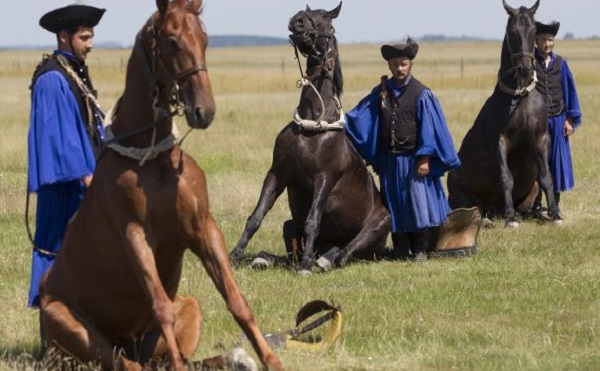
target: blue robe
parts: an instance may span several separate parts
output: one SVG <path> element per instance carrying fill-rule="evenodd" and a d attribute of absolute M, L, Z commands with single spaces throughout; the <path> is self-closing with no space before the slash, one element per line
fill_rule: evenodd
<path fill-rule="evenodd" d="M 416 151 L 410 154 L 394 155 L 383 153 L 378 149 L 379 123 L 380 86 L 378 86 L 346 115 L 346 132 L 361 155 L 374 169 L 379 174 L 381 192 L 392 219 L 391 228 L 393 232 L 410 232 L 443 224 L 450 209 L 440 177 L 446 172 L 460 165 L 454 144 L 447 127 L 440 103 L 430 89 L 425 89 L 419 98 L 417 110 L 418 125 Z M 415 164 L 420 156 L 430 155 L 429 167 L 431 171 L 427 177 L 417 177 Z M 387 80 L 387 85 L 397 98 L 404 92 L 407 83 L 398 87 L 394 78 Z"/>
<path fill-rule="evenodd" d="M 562 57 L 562 63 L 560 67 L 560 76 L 565 108 L 561 114 L 548 116 L 548 130 L 551 141 L 549 155 L 549 166 L 553 181 L 555 191 L 560 192 L 570 189 L 574 187 L 574 180 L 569 137 L 564 136 L 564 123 L 567 118 L 572 118 L 572 122 L 574 130 L 581 124 L 581 112 L 574 79 L 565 59 Z M 552 68 L 556 60 L 556 54 L 552 51 L 550 58 L 548 69 Z M 536 56 L 541 64 L 541 57 L 536 49 Z"/>
<path fill-rule="evenodd" d="M 51 265 L 61 245 L 63 235 L 68 222 L 78 208 L 84 193 L 84 187 L 80 179 L 93 173 L 96 163 L 78 104 L 63 75 L 56 71 L 48 71 L 37 78 L 32 94 L 32 101 L 28 139 L 28 191 L 37 193 L 36 225 L 28 306 L 33 307 L 39 306 L 39 283 L 43 274 Z"/>

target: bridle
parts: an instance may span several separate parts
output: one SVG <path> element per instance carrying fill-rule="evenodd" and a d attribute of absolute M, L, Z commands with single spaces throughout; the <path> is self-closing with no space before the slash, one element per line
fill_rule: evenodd
<path fill-rule="evenodd" d="M 337 96 L 333 96 L 339 116 L 337 121 L 330 123 L 322 119 L 325 112 L 325 106 L 322 97 L 318 90 L 312 83 L 307 76 L 309 71 L 308 62 L 309 58 L 312 58 L 318 62 L 318 66 L 322 67 L 321 75 L 327 78 L 333 78 L 333 73 L 337 51 L 335 47 L 335 30 L 332 26 L 330 32 L 318 31 L 315 22 L 305 10 L 301 12 L 304 19 L 308 19 L 313 27 L 310 31 L 305 28 L 303 33 L 299 34 L 291 34 L 289 37 L 290 44 L 294 47 L 295 57 L 298 63 L 301 78 L 296 83 L 297 88 L 301 88 L 305 86 L 312 88 L 319 99 L 322 107 L 320 117 L 316 120 L 301 119 L 297 108 L 291 118 L 297 125 L 306 130 L 313 131 L 322 132 L 330 130 L 342 130 L 345 124 L 345 119 L 340 100 Z M 316 47 L 316 43 L 319 38 L 327 38 L 327 47 L 323 53 Z M 305 74 L 301 65 L 299 54 L 302 54 L 307 60 L 307 73 Z M 310 51 L 304 52 L 298 47 L 298 43 L 302 43 L 306 45 L 310 45 Z"/>
<path fill-rule="evenodd" d="M 516 52 L 518 53 L 513 52 L 510 40 L 510 32 L 507 31 L 505 41 L 510 57 L 511 67 L 503 73 L 499 72 L 498 77 L 498 84 L 500 89 L 505 93 L 515 96 L 522 97 L 528 95 L 535 87 L 537 83 L 537 74 L 534 66 L 536 62 L 535 57 L 533 52 L 524 51 Z M 517 76 L 525 69 L 529 70 L 529 68 L 516 64 L 516 59 L 526 58 L 531 59 L 532 67 L 533 70 L 532 79 L 528 85 L 523 87 L 519 86 Z M 507 77 L 513 77 L 517 82 L 517 86 L 513 89 L 504 84 L 502 80 Z"/>
<path fill-rule="evenodd" d="M 200 63 L 174 74 L 167 67 L 161 57 L 160 50 L 158 46 L 159 38 L 158 26 L 155 23 L 153 18 L 145 31 L 151 35 L 150 46 L 150 52 L 146 49 L 142 33 L 139 33 L 137 42 L 145 57 L 144 70 L 146 78 L 153 92 L 152 96 L 153 98 L 154 120 L 149 124 L 115 137 L 106 143 L 106 146 L 135 136 L 151 129 L 155 129 L 169 118 L 184 115 L 185 103 L 182 90 L 180 88 L 180 84 L 188 78 L 201 71 L 207 71 L 206 66 Z M 158 68 L 166 75 L 168 80 L 167 84 L 162 87 L 156 79 L 156 73 Z"/>
<path fill-rule="evenodd" d="M 306 11 L 302 11 L 301 13 L 304 19 L 308 19 L 313 27 L 313 29 L 309 30 L 305 29 L 303 33 L 299 34 L 291 34 L 289 37 L 289 42 L 294 48 L 296 57 L 300 71 L 301 76 L 304 78 L 306 77 L 300 63 L 299 53 L 303 55 L 307 60 L 311 57 L 320 62 L 321 65 L 324 66 L 324 70 L 329 73 L 333 70 L 334 56 L 336 51 L 332 44 L 335 39 L 335 29 L 332 27 L 330 32 L 318 31 L 315 22 Z M 319 38 L 327 38 L 327 47 L 323 53 L 316 47 L 316 43 Z M 304 52 L 297 47 L 299 43 L 310 45 L 310 52 Z"/>

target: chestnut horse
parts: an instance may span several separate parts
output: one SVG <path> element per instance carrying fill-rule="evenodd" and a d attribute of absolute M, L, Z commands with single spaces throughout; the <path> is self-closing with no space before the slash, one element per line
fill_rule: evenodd
<path fill-rule="evenodd" d="M 338 16 L 341 8 L 341 3 L 332 11 L 307 9 L 299 12 L 289 20 L 290 41 L 307 59 L 306 77 L 301 80 L 303 86 L 299 104 L 292 120 L 277 136 L 273 153 L 272 164 L 265 178 L 258 203 L 246 222 L 245 229 L 237 245 L 230 255 L 233 264 L 238 265 L 250 240 L 277 199 L 286 188 L 293 221 L 284 223 L 284 235 L 287 245 L 293 245 L 304 251 L 298 267 L 298 274 L 310 275 L 314 255 L 320 256 L 316 264 L 323 270 L 329 270 L 336 266 L 344 266 L 351 258 L 372 259 L 383 250 L 389 231 L 390 216 L 382 201 L 373 179 L 360 156 L 343 131 L 344 116 L 339 99 L 342 92 L 343 81 L 332 20 Z"/>
<path fill-rule="evenodd" d="M 205 175 L 193 159 L 178 146 L 172 135 L 172 116 L 181 112 L 191 128 L 207 128 L 215 116 L 215 105 L 205 64 L 207 37 L 200 15 L 202 0 L 156 0 L 157 10 L 138 33 L 128 64 L 125 89 L 116 106 L 111 129 L 116 139 L 111 141 L 99 161 L 91 186 L 87 191 L 80 208 L 68 227 L 60 253 L 41 284 L 41 337 L 48 347 L 54 347 L 83 362 L 98 362 L 103 369 L 141 369 L 149 360 L 167 358 L 172 369 L 185 370 L 185 360 L 193 356 L 199 341 L 202 313 L 197 299 L 177 294 L 186 247 L 198 256 L 236 321 L 250 341 L 263 365 L 271 369 L 282 369 L 280 361 L 268 345 L 234 279 L 223 236 L 209 210 Z M 128 149 L 135 149 L 144 155 L 121 155 Z"/>
<path fill-rule="evenodd" d="M 506 227 L 515 228 L 519 225 L 515 208 L 524 211 L 530 209 L 537 190 L 538 179 L 547 197 L 549 215 L 558 224 L 560 220 L 553 193 L 553 186 L 548 164 L 547 108 L 544 98 L 535 87 L 537 80 L 534 65 L 534 47 L 535 29 L 534 16 L 539 4 L 539 0 L 530 8 L 522 7 L 514 9 L 503 0 L 503 5 L 509 16 L 502 48 L 498 81 L 493 93 L 486 101 L 473 125 L 464 138 L 458 154 L 462 165 L 448 174 L 449 203 L 452 209 L 479 206 L 486 215 L 500 214 L 506 217 Z"/>

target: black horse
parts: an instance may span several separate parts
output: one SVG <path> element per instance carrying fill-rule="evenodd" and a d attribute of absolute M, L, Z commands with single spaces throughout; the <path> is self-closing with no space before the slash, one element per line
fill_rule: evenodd
<path fill-rule="evenodd" d="M 297 269 L 299 274 L 305 275 L 310 274 L 314 256 L 318 256 L 317 265 L 323 270 L 329 270 L 335 266 L 343 266 L 351 259 L 370 259 L 382 252 L 389 232 L 390 216 L 382 201 L 373 179 L 360 156 L 348 139 L 343 129 L 344 117 L 340 102 L 343 86 L 343 81 L 332 20 L 339 15 L 342 2 L 332 11 L 306 9 L 293 16 L 289 21 L 290 39 L 298 58 L 298 50 L 306 59 L 306 76 L 300 80 L 303 86 L 299 104 L 292 120 L 277 136 L 274 149 L 272 164 L 265 178 L 258 203 L 246 223 L 245 229 L 236 247 L 230 254 L 231 262 L 237 266 L 248 243 L 279 196 L 287 188 L 289 204 L 293 220 L 284 223 L 284 237 L 287 246 L 292 246 L 303 253 Z"/>
<path fill-rule="evenodd" d="M 548 164 L 547 108 L 543 97 L 535 88 L 537 80 L 534 65 L 534 54 L 535 30 L 534 15 L 539 5 L 539 0 L 530 8 L 522 7 L 514 9 L 503 0 L 503 4 L 509 16 L 502 48 L 498 81 L 493 93 L 486 101 L 472 127 L 465 136 L 458 154 L 462 165 L 448 174 L 449 201 L 451 208 L 479 206 L 486 215 L 504 215 L 508 228 L 515 228 L 519 225 L 515 208 L 520 211 L 529 210 L 538 190 L 538 180 L 547 197 L 549 216 L 558 224 L 561 220 L 552 190 L 553 186 Z"/>

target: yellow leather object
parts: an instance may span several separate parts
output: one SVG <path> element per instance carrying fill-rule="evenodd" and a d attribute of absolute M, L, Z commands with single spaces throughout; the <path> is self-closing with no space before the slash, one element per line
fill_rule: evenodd
<path fill-rule="evenodd" d="M 272 346 L 300 352 L 319 353 L 329 351 L 340 337 L 343 325 L 343 317 L 340 305 L 330 304 L 321 300 L 316 300 L 308 303 L 303 306 L 298 313 L 296 319 L 296 328 L 279 334 L 267 334 L 266 337 Z M 327 311 L 327 313 L 313 320 L 309 323 L 303 326 L 300 325 L 310 318 L 314 318 L 316 313 Z M 327 323 L 327 327 L 321 326 Z"/>

